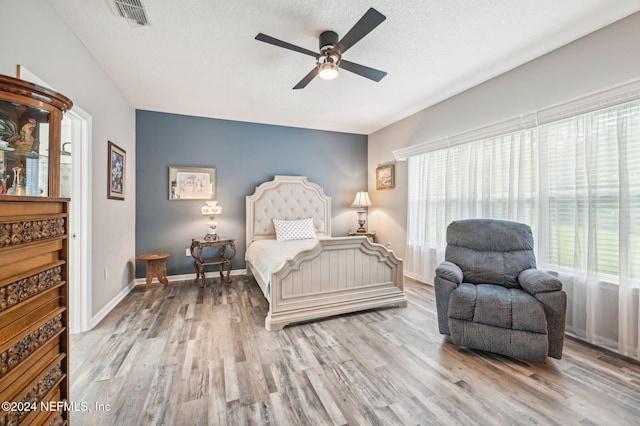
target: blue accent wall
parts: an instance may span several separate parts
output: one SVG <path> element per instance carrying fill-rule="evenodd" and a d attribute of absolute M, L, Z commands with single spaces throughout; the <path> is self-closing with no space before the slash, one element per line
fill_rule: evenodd
<path fill-rule="evenodd" d="M 219 235 L 235 238 L 237 250 L 232 269 L 245 269 L 245 197 L 253 193 L 257 185 L 278 175 L 301 175 L 324 188 L 325 193 L 332 198 L 333 236 L 341 236 L 357 227 L 356 210 L 350 207 L 356 192 L 367 188 L 367 135 L 333 132 L 206 118 L 137 110 L 136 115 L 136 255 L 155 252 L 169 252 L 172 256 L 167 260 L 168 275 L 193 274 L 193 258 L 185 256 L 185 249 L 189 247 L 192 239 L 205 236 L 208 217 L 202 216 L 200 210 L 205 201 L 169 201 L 169 166 L 217 168 L 217 198 L 223 209 L 222 215 L 216 217 Z M 138 279 L 145 276 L 144 262 L 138 262 L 136 272 Z"/>

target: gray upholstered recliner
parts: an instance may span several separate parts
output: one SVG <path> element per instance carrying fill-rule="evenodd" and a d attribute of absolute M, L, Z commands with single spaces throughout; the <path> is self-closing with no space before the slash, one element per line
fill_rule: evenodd
<path fill-rule="evenodd" d="M 561 359 L 565 329 L 566 307 L 566 295 L 559 280 L 545 272 L 537 270 L 533 247 L 533 236 L 529 226 L 515 222 L 486 219 L 466 219 L 452 222 L 447 229 L 447 244 L 444 262 L 436 269 L 435 286 L 439 331 L 450 336 L 453 343 L 513 357 L 543 362 L 547 355 Z"/>

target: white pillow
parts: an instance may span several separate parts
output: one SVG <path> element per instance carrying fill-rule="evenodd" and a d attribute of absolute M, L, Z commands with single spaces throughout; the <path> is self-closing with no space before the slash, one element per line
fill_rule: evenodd
<path fill-rule="evenodd" d="M 278 241 L 297 240 L 318 238 L 314 229 L 313 218 L 305 218 L 307 219 L 290 220 L 273 219 L 276 234 L 276 238 Z"/>

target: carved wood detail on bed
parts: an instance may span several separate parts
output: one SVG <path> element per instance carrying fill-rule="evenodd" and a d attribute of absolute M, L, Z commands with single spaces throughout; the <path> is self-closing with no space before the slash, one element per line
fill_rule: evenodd
<path fill-rule="evenodd" d="M 385 306 L 406 306 L 407 302 L 403 289 L 403 261 L 383 245 L 372 243 L 365 237 L 346 237 L 328 238 L 331 234 L 331 200 L 318 185 L 309 182 L 305 176 L 276 176 L 273 181 L 266 182 L 258 186 L 254 194 L 246 197 L 247 229 L 247 244 L 260 239 L 275 238 L 267 224 L 274 219 L 303 219 L 311 211 L 318 235 L 326 235 L 312 248 L 299 251 L 270 275 L 270 294 L 265 295 L 269 301 L 269 312 L 265 320 L 265 329 L 272 331 L 279 330 L 288 324 Z M 255 274 L 262 291 L 268 286 Z M 252 263 L 247 262 L 247 272 L 251 274 Z"/>

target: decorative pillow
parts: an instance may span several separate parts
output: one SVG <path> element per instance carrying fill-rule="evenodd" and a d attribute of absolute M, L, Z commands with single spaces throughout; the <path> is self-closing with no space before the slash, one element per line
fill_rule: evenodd
<path fill-rule="evenodd" d="M 309 239 L 317 238 L 314 228 L 313 222 L 313 218 L 305 218 L 307 219 L 291 220 L 287 220 L 273 219 L 276 235 L 276 239 L 279 241 Z"/>

